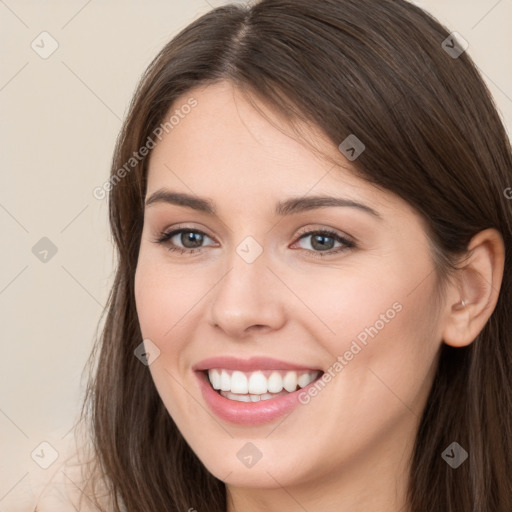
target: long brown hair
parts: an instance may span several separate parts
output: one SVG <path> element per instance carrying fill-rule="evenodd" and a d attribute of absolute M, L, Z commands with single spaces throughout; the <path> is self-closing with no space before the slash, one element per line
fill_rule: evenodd
<path fill-rule="evenodd" d="M 91 358 L 91 379 L 82 415 L 92 430 L 91 478 L 85 491 L 92 500 L 100 481 L 110 498 L 109 511 L 156 512 L 195 509 L 205 512 L 226 511 L 226 485 L 211 475 L 185 442 L 158 395 L 147 367 L 133 355 L 142 339 L 135 306 L 134 277 L 142 231 L 148 157 L 126 169 L 126 164 L 167 117 L 177 98 L 198 86 L 225 80 L 267 102 L 292 121 L 303 120 L 321 129 L 336 146 L 354 133 L 367 147 L 354 163 L 359 177 L 404 199 L 424 217 L 440 284 L 446 283 L 475 233 L 491 227 L 501 231 L 506 249 L 505 269 L 499 300 L 489 320 L 476 339 L 467 347 L 453 348 L 443 344 L 433 385 L 419 426 L 411 466 L 408 503 L 411 512 L 511 512 L 512 504 L 512 321 L 510 313 L 512 282 L 512 209 L 504 191 L 512 185 L 512 159 L 509 139 L 488 91 L 467 51 L 457 56 L 443 44 L 451 32 L 423 10 L 403 0 L 264 0 L 251 6 L 229 5 L 213 10 L 186 27 L 163 48 L 142 76 L 117 143 L 112 165 L 109 217 L 118 259 L 103 329 Z M 440 456 L 454 440 L 467 449 L 470 459 L 454 471 Z"/>

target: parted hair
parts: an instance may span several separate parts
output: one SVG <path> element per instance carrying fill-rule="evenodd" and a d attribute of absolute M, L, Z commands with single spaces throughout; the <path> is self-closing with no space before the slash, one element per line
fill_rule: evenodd
<path fill-rule="evenodd" d="M 292 122 L 305 121 L 319 128 L 336 147 L 352 133 L 367 147 L 352 165 L 360 178 L 407 201 L 425 221 L 440 292 L 453 274 L 472 237 L 485 228 L 496 228 L 502 234 L 506 250 L 505 270 L 497 305 L 484 328 L 470 345 L 459 349 L 443 344 L 433 384 L 416 435 L 407 499 L 410 512 L 512 512 L 512 203 L 503 192 L 512 185 L 512 161 L 510 141 L 491 96 L 468 50 L 455 57 L 444 44 L 451 32 L 425 11 L 403 0 L 264 0 L 246 5 L 225 5 L 200 16 L 172 39 L 152 61 L 139 82 L 116 145 L 110 176 L 114 176 L 166 118 L 176 99 L 196 87 L 228 80 L 240 91 L 265 102 Z M 158 394 L 147 367 L 133 355 L 142 338 L 135 307 L 134 280 L 143 223 L 148 164 L 147 156 L 113 186 L 108 196 L 110 225 L 116 250 L 115 277 L 104 313 L 104 322 L 89 361 L 90 378 L 81 420 L 90 433 L 91 445 L 84 494 L 105 512 L 175 512 L 194 508 L 202 512 L 225 512 L 228 498 L 225 484 L 210 474 L 181 435 Z M 455 440 L 469 452 L 469 460 L 454 471 L 440 455 Z"/>

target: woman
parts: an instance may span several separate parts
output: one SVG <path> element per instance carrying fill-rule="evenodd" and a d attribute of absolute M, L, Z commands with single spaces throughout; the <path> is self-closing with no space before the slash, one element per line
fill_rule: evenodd
<path fill-rule="evenodd" d="M 94 444 L 84 471 L 80 510 L 136 511 L 191 510 L 214 512 L 295 510 L 407 512 L 512 511 L 512 391 L 511 288 L 512 212 L 505 191 L 512 183 L 511 145 L 487 90 L 462 44 L 428 14 L 403 0 L 263 0 L 249 8 L 233 5 L 213 10 L 187 27 L 160 52 L 143 76 L 118 142 L 109 181 L 110 219 L 119 257 L 106 322 L 98 347 L 98 366 L 89 389 L 84 418 L 91 416 Z"/>

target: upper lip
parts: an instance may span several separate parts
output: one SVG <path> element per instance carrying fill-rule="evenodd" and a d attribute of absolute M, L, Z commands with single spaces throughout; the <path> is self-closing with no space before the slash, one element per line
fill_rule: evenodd
<path fill-rule="evenodd" d="M 196 364 L 192 368 L 196 371 L 202 371 L 215 368 L 237 370 L 244 371 L 269 370 L 317 370 L 321 371 L 320 369 L 271 358 L 263 357 L 252 357 L 248 359 L 244 359 L 228 356 L 219 356 L 205 359 Z"/>

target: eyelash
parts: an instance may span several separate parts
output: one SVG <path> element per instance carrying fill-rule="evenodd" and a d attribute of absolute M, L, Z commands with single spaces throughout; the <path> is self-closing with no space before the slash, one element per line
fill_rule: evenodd
<path fill-rule="evenodd" d="M 357 246 L 354 242 L 343 237 L 334 231 L 327 229 L 320 230 L 308 231 L 299 233 L 297 241 L 311 235 L 320 235 L 327 236 L 344 245 L 335 249 L 331 249 L 326 251 L 316 251 L 308 249 L 300 249 L 309 252 L 314 253 L 314 257 L 318 257 L 322 258 L 340 253 L 349 249 L 357 248 Z M 183 227 L 167 232 L 162 232 L 154 242 L 158 244 L 165 245 L 172 238 L 176 235 L 185 232 L 190 232 L 203 235 L 212 238 L 201 230 Z M 186 253 L 190 254 L 201 252 L 205 248 L 194 248 L 190 249 L 186 248 L 182 248 L 172 245 L 167 245 L 167 250 L 182 254 Z"/>

